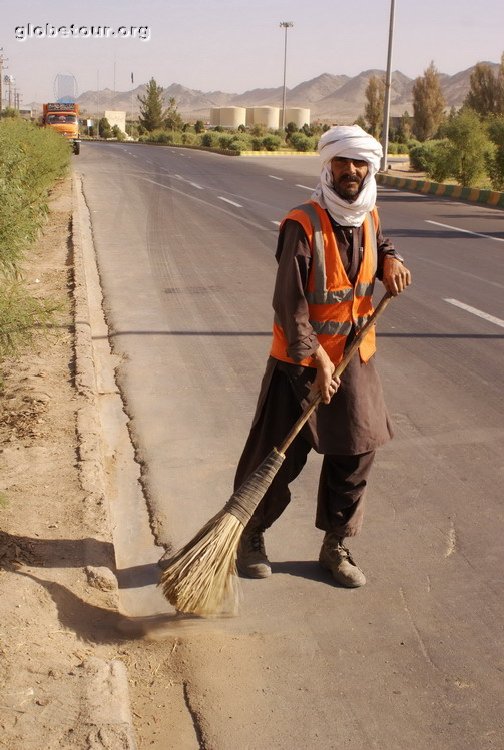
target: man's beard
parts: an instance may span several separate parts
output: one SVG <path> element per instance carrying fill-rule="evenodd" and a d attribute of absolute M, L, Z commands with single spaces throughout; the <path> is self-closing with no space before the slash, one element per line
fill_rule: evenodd
<path fill-rule="evenodd" d="M 338 195 L 344 199 L 351 201 L 355 200 L 360 192 L 364 181 L 359 181 L 359 178 L 348 177 L 348 179 L 344 176 L 339 179 L 337 184 L 333 183 L 333 188 Z"/>

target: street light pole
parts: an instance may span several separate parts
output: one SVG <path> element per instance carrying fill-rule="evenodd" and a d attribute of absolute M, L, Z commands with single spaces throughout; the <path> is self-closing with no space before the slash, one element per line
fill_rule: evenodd
<path fill-rule="evenodd" d="M 3 55 L 3 47 L 0 47 L 0 115 L 3 108 L 3 94 L 2 90 L 3 72 L 3 64 L 5 59 Z"/>
<path fill-rule="evenodd" d="M 280 27 L 285 29 L 284 59 L 284 71 L 283 94 L 283 101 L 282 112 L 281 129 L 285 131 L 285 121 L 286 99 L 286 74 L 287 52 L 287 33 L 288 29 L 294 26 L 293 22 L 289 21 L 280 22 Z"/>
<path fill-rule="evenodd" d="M 388 155 L 389 131 L 390 109 L 391 83 L 391 69 L 392 51 L 394 22 L 395 0 L 391 0 L 390 13 L 389 38 L 388 45 L 387 68 L 385 86 L 384 111 L 382 142 L 383 148 L 383 156 L 381 170 L 387 173 L 388 167 Z"/>

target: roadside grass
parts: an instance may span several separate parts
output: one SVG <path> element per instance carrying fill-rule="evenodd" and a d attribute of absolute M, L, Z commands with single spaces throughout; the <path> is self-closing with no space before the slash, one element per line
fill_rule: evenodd
<path fill-rule="evenodd" d="M 38 299 L 29 292 L 23 279 L 23 266 L 29 259 L 29 250 L 48 214 L 47 199 L 50 191 L 57 180 L 66 174 L 70 161 L 70 152 L 68 144 L 61 136 L 49 129 L 44 129 L 18 118 L 7 118 L 0 121 L 0 363 L 5 357 L 14 355 L 23 347 L 32 343 L 35 333 L 48 325 L 56 308 L 53 302 Z"/>

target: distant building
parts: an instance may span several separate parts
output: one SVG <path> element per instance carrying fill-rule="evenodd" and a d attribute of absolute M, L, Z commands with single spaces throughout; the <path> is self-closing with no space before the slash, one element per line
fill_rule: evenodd
<path fill-rule="evenodd" d="M 126 134 L 126 111 L 105 110 L 103 117 L 104 116 L 109 122 L 111 129 L 116 125 L 122 132 Z"/>

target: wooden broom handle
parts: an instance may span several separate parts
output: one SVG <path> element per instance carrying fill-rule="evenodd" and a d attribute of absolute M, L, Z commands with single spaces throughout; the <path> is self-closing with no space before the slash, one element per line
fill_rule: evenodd
<path fill-rule="evenodd" d="M 393 297 L 390 293 L 386 292 L 372 314 L 364 325 L 357 333 L 341 361 L 334 370 L 334 375 L 340 377 L 371 327 L 388 304 Z M 322 400 L 320 391 L 299 418 L 285 439 L 281 446 L 277 449 L 279 453 L 284 454 Z"/>

